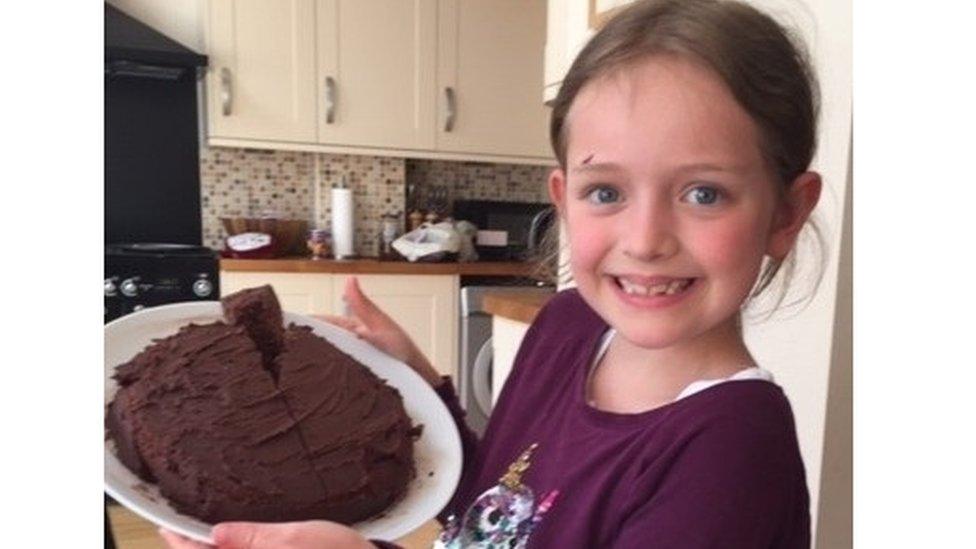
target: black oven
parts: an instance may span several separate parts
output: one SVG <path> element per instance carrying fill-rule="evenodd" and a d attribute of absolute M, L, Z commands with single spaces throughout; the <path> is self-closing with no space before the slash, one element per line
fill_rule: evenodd
<path fill-rule="evenodd" d="M 219 299 L 219 260 L 216 252 L 207 247 L 175 244 L 117 244 L 105 246 L 105 316 L 104 321 L 108 322 L 144 308 L 179 302 Z"/>
<path fill-rule="evenodd" d="M 454 205 L 453 216 L 455 220 L 466 220 L 474 224 L 478 229 L 475 245 L 480 260 L 491 261 L 519 261 L 527 259 L 538 245 L 554 218 L 551 204 L 480 200 L 455 200 Z"/>

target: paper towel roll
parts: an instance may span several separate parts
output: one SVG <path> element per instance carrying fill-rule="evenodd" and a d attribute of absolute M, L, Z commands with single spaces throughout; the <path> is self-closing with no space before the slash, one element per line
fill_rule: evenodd
<path fill-rule="evenodd" d="M 353 233 L 354 229 L 353 216 L 354 211 L 352 189 L 335 187 L 331 191 L 332 213 L 331 211 L 332 225 L 333 251 L 336 259 L 348 258 L 353 256 Z"/>

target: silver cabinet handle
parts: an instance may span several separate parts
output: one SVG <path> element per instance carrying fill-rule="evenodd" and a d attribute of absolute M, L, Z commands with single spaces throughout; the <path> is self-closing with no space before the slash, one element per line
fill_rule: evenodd
<path fill-rule="evenodd" d="M 454 126 L 456 115 L 456 99 L 454 89 L 451 87 L 445 87 L 446 110 L 446 114 L 444 128 L 444 132 L 451 132 Z"/>
<path fill-rule="evenodd" d="M 232 109 L 232 88 L 231 73 L 229 69 L 225 67 L 220 69 L 220 84 L 221 88 L 220 93 L 222 105 L 222 114 L 225 116 L 230 116 Z"/>
<path fill-rule="evenodd" d="M 325 79 L 325 91 L 326 111 L 325 115 L 326 123 L 331 124 L 334 122 L 334 118 L 336 101 L 335 79 L 328 75 Z"/>

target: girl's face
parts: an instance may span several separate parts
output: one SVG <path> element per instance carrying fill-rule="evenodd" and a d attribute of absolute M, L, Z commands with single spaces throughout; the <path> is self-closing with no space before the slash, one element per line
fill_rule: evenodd
<path fill-rule="evenodd" d="M 774 179 L 760 153 L 758 128 L 716 75 L 701 66 L 678 58 L 656 56 L 584 86 L 567 114 L 567 171 L 555 170 L 549 180 L 550 193 L 565 223 L 570 249 L 572 274 L 585 301 L 633 344 L 646 348 L 663 349 L 730 326 L 755 282 L 765 253 L 784 258 L 796 235 L 776 231 L 781 208 Z"/>

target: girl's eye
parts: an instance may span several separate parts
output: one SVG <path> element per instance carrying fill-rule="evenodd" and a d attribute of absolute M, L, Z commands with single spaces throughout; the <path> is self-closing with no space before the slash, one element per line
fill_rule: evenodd
<path fill-rule="evenodd" d="M 685 196 L 687 200 L 700 205 L 712 205 L 719 201 L 721 197 L 721 192 L 716 188 L 709 186 L 696 186 L 688 191 Z"/>
<path fill-rule="evenodd" d="M 615 188 L 604 186 L 600 186 L 592 189 L 585 195 L 588 201 L 598 204 L 607 204 L 619 200 L 619 193 Z"/>

